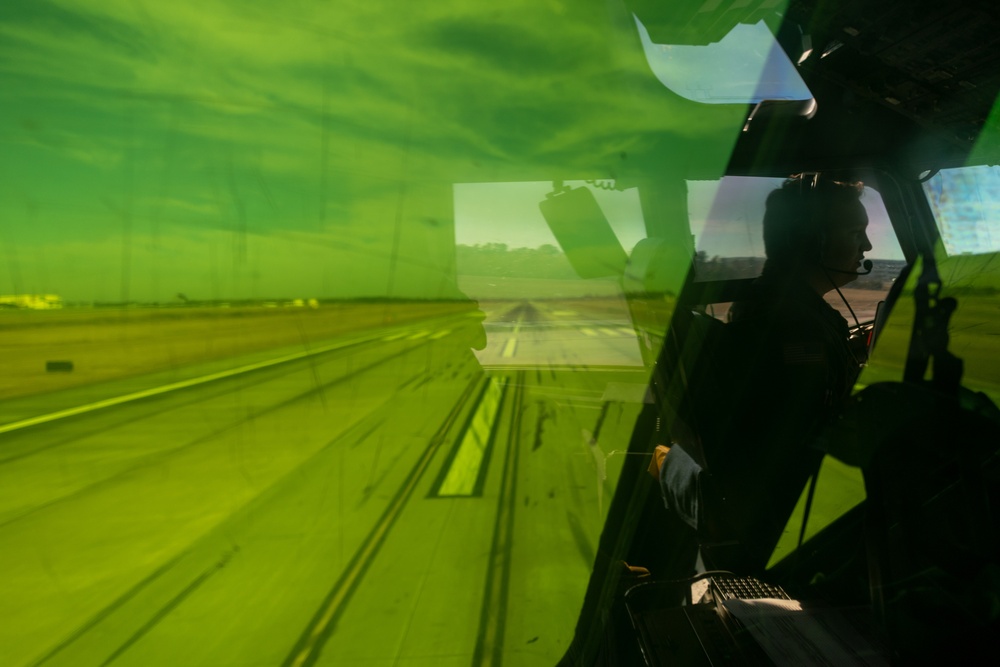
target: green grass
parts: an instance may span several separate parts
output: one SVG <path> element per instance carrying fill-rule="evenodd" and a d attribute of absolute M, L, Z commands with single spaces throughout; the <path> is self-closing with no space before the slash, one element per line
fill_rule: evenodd
<path fill-rule="evenodd" d="M 996 403 L 1000 401 L 1000 304 L 993 294 L 958 294 L 958 307 L 951 319 L 949 330 L 950 339 L 949 350 L 964 360 L 963 385 L 971 390 L 983 392 Z M 807 537 L 815 534 L 865 498 L 864 486 L 861 471 L 827 456 L 820 474 L 813 507 L 807 526 Z M 883 382 L 901 382 L 912 330 L 915 307 L 911 295 L 907 294 L 900 299 L 884 329 L 871 362 L 859 378 L 860 386 Z M 770 562 L 774 564 L 793 550 L 797 544 L 805 502 L 805 491 Z M 927 376 L 932 376 L 929 366 Z"/>

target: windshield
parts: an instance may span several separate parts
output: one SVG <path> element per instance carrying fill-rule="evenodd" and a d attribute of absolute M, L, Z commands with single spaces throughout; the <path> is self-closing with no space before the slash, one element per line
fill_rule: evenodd
<path fill-rule="evenodd" d="M 766 256 L 764 248 L 762 223 L 767 196 L 782 185 L 784 178 L 727 176 L 717 181 L 695 181 L 687 183 L 691 229 L 696 241 L 695 280 L 701 282 L 756 278 L 761 274 Z M 884 299 L 906 262 L 879 191 L 866 185 L 860 198 L 868 217 L 866 232 L 873 247 L 865 255 L 873 261 L 871 272 L 853 281 L 840 292 L 830 291 L 824 298 L 853 324 L 873 321 L 879 300 Z M 730 303 L 712 304 L 712 314 L 721 319 L 726 319 Z"/>
<path fill-rule="evenodd" d="M 945 250 L 949 256 L 964 255 L 981 255 L 1000 252 L 1000 171 L 997 166 L 982 165 L 960 168 L 944 169 L 931 176 L 923 185 L 924 192 L 935 218 Z"/>
<path fill-rule="evenodd" d="M 950 349 L 964 360 L 964 382 L 970 387 L 987 394 L 995 401 L 1000 401 L 1000 369 L 997 342 L 1000 331 L 993 313 L 1000 284 L 1000 229 L 997 225 L 997 213 L 1000 209 L 1000 173 L 995 166 L 971 165 L 966 167 L 943 169 L 923 183 L 923 191 L 940 234 L 935 256 L 944 295 L 955 297 L 959 305 L 952 317 L 949 329 Z"/>
<path fill-rule="evenodd" d="M 719 41 L 704 45 L 667 45 L 654 43 L 644 25 L 636 16 L 635 21 L 649 66 L 657 77 L 667 88 L 691 100 L 709 104 L 738 103 L 753 103 L 769 100 L 812 101 L 812 95 L 786 54 L 778 44 L 770 30 L 763 21 L 752 24 L 738 23 Z"/>
<path fill-rule="evenodd" d="M 474 660 L 551 666 L 568 650 L 598 551 L 598 541 L 648 383 L 648 360 L 658 343 L 643 331 L 663 331 L 690 257 L 644 298 L 641 328 L 622 281 L 626 258 L 642 240 L 687 237 L 671 213 L 684 205 L 682 177 L 663 179 L 649 137 L 672 135 L 670 153 L 696 154 L 696 169 L 721 177 L 747 109 L 723 105 L 709 113 L 660 96 L 654 78 L 636 87 L 623 74 L 645 66 L 630 17 L 518 1 L 497 9 L 456 2 L 443 5 L 299 2 L 281 7 L 220 1 L 146 5 L 97 2 L 4 3 L 0 43 L 0 217 L 0 342 L 6 361 L 0 383 L 0 584 L 4 664 L 467 664 Z M 600 244 L 573 237 L 576 203 L 553 196 L 558 182 L 583 196 Z M 617 273 L 599 275 L 610 247 Z"/>

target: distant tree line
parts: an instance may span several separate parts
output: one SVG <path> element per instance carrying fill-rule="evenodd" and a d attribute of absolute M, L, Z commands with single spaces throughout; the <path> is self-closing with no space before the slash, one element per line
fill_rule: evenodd
<path fill-rule="evenodd" d="M 516 247 L 512 248 L 502 243 L 485 243 L 487 244 L 466 245 L 460 244 L 456 246 L 456 254 L 458 273 L 466 275 L 499 276 L 558 279 L 574 279 L 578 277 L 566 257 L 559 248 L 551 244 L 544 244 L 536 248 Z"/>

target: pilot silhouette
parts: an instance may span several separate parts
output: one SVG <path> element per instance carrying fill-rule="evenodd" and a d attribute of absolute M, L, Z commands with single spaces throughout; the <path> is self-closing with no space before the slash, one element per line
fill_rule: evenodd
<path fill-rule="evenodd" d="M 710 363 L 699 364 L 700 372 L 713 375 L 711 388 L 691 405 L 688 415 L 699 441 L 692 446 L 676 441 L 668 453 L 661 447 L 650 471 L 658 474 L 666 503 L 700 533 L 704 556 L 710 565 L 748 574 L 762 572 L 810 476 L 816 474 L 823 452 L 811 445 L 826 423 L 835 417 L 849 395 L 863 361 L 863 349 L 851 343 L 847 321 L 822 297 L 871 270 L 863 255 L 872 248 L 866 234 L 868 218 L 860 198 L 864 187 L 859 183 L 844 183 L 809 174 L 792 177 L 767 197 L 763 223 L 766 260 L 762 274 L 730 311 L 730 321 L 705 353 L 711 355 Z M 710 543 L 737 545 L 713 550 Z"/>

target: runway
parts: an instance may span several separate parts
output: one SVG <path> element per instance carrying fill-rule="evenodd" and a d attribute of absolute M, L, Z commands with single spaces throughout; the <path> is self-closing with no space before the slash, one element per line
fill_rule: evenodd
<path fill-rule="evenodd" d="M 7 401 L 0 429 L 0 568 L 2 580 L 0 644 L 9 665 L 550 665 L 559 660 L 571 639 L 603 521 L 643 393 L 646 374 L 626 322 L 528 302 L 497 306 L 486 318 L 487 348 L 473 355 L 454 316 L 437 316 L 190 366 L 180 371 L 113 380 L 92 388 Z"/>

